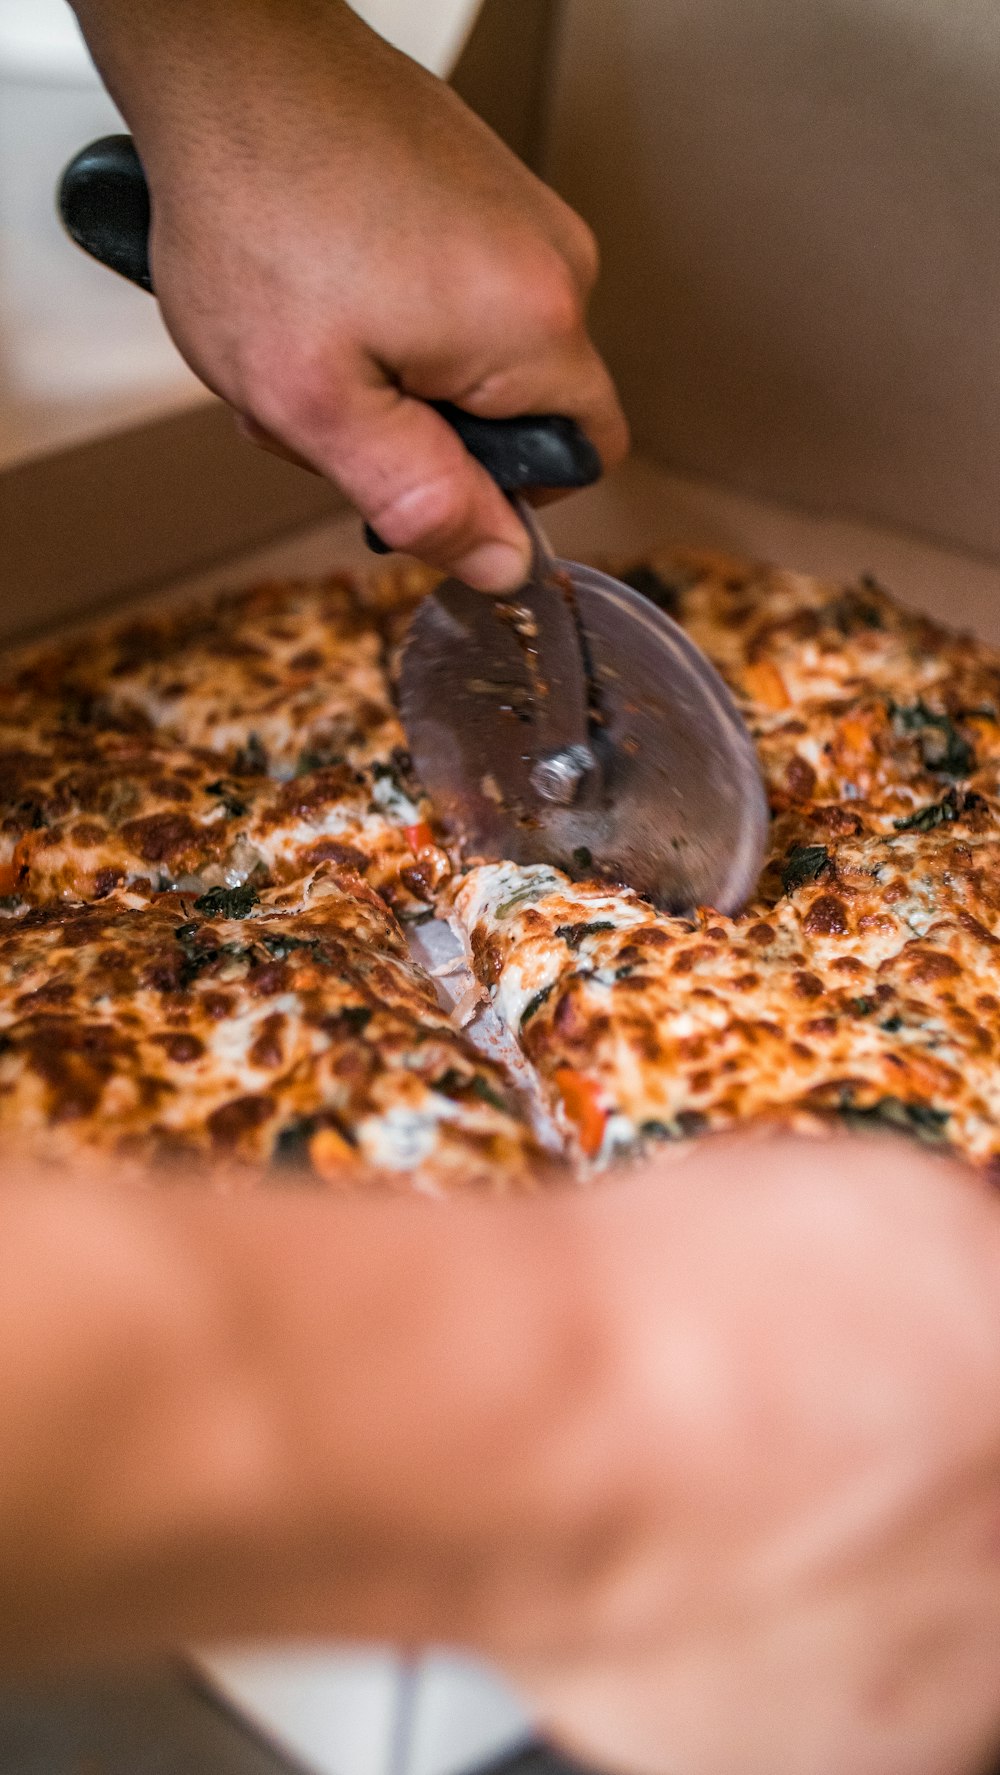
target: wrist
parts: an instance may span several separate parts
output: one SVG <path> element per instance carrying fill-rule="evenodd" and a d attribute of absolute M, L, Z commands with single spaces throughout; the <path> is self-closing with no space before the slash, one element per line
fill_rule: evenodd
<path fill-rule="evenodd" d="M 343 0 L 248 0 L 173 0 L 166 6 L 143 0 L 70 0 L 98 69 L 136 138 L 149 176 L 156 177 L 161 161 L 166 173 L 192 155 L 208 165 L 212 150 L 229 141 L 238 155 L 254 157 L 259 147 L 259 122 L 254 110 L 274 116 L 286 101 L 294 106 L 322 63 L 328 100 L 330 76 L 362 50 L 380 42 Z"/>

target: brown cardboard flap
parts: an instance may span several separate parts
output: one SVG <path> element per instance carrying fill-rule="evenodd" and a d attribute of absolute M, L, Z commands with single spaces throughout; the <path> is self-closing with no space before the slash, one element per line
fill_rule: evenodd
<path fill-rule="evenodd" d="M 0 470 L 0 642 L 63 625 L 99 607 L 135 597 L 255 553 L 272 541 L 348 509 L 331 485 L 253 448 L 238 436 L 228 409 L 207 396 L 194 407 Z M 535 159 L 542 134 L 556 0 L 487 0 L 454 77 L 457 89 L 526 159 Z"/>
<path fill-rule="evenodd" d="M 544 174 L 588 217 L 602 243 L 604 270 L 593 311 L 597 336 L 618 378 L 638 446 L 675 470 L 826 513 L 849 512 L 1000 559 L 1000 227 L 1000 131 L 997 127 L 1000 45 L 996 0 L 815 0 L 798 5 L 778 0 L 619 0 L 611 6 L 564 0 Z"/>
<path fill-rule="evenodd" d="M 186 574 L 344 509 L 343 499 L 329 483 L 251 446 L 238 435 L 229 409 L 208 398 L 205 403 L 143 426 L 15 466 L 0 476 L 0 640 L 29 634 Z"/>

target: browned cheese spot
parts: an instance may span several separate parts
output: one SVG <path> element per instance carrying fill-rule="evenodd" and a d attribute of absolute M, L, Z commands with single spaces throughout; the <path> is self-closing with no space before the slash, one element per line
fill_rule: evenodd
<path fill-rule="evenodd" d="M 927 983 L 956 977 L 961 974 L 960 964 L 946 952 L 908 947 L 908 953 L 904 952 L 909 963 L 908 971 L 912 979 L 920 983 Z"/>
<path fill-rule="evenodd" d="M 274 1099 L 265 1095 L 251 1094 L 236 1098 L 221 1106 L 209 1116 L 207 1126 L 213 1144 L 219 1148 L 234 1147 L 244 1135 L 252 1133 L 271 1117 L 275 1109 Z"/>
<path fill-rule="evenodd" d="M 92 821 L 78 821 L 71 830 L 69 836 L 72 842 L 83 848 L 92 848 L 102 843 L 107 837 L 107 832 L 105 827 Z"/>
<path fill-rule="evenodd" d="M 761 948 L 769 947 L 775 941 L 775 932 L 772 926 L 764 922 L 758 922 L 751 926 L 745 933 L 745 940 Z"/>
<path fill-rule="evenodd" d="M 286 1014 L 280 1012 L 273 1012 L 264 1019 L 256 1038 L 249 1051 L 249 1059 L 254 1066 L 264 1069 L 275 1069 L 281 1065 L 283 1058 L 282 1036 L 287 1022 Z"/>
<path fill-rule="evenodd" d="M 198 840 L 200 833 L 189 815 L 170 812 L 164 812 L 128 822 L 121 830 L 122 839 L 145 861 L 151 863 L 165 863 L 176 857 Z"/>
<path fill-rule="evenodd" d="M 203 1042 L 195 1035 L 180 1031 L 169 1031 L 154 1037 L 155 1041 L 163 1047 L 169 1059 L 178 1064 L 189 1064 L 202 1056 L 205 1050 Z"/>
<path fill-rule="evenodd" d="M 115 888 L 123 883 L 125 879 L 125 870 L 111 866 L 105 866 L 95 872 L 93 878 L 93 889 L 94 897 L 99 900 L 107 897 Z"/>
<path fill-rule="evenodd" d="M 814 794 L 816 786 L 816 773 L 812 766 L 796 753 L 786 766 L 785 781 L 789 794 L 798 800 L 806 801 Z"/>
<path fill-rule="evenodd" d="M 818 897 L 813 903 L 804 921 L 804 928 L 810 935 L 845 935 L 849 929 L 847 909 L 842 900 L 836 896 L 825 894 Z"/>

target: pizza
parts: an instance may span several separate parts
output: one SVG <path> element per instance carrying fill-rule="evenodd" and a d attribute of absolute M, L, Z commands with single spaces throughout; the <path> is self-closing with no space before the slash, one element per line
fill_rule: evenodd
<path fill-rule="evenodd" d="M 133 892 L 281 882 L 330 859 L 360 870 L 402 911 L 426 912 L 449 864 L 431 829 L 429 805 L 415 784 L 390 690 L 382 632 L 346 578 L 313 586 L 276 586 L 90 632 L 58 649 L 37 649 L 18 660 L 0 687 L 0 893 L 38 904 L 60 895 L 90 899 L 123 887 Z"/>
<path fill-rule="evenodd" d="M 118 1164 L 134 1161 L 164 1176 L 182 1165 L 223 1169 L 228 1178 L 268 1164 L 286 1176 L 440 1193 L 455 1189 L 518 1191 L 532 1187 L 538 1154 L 501 1074 L 472 1051 L 439 1005 L 432 984 L 410 959 L 400 927 L 386 904 L 357 876 L 326 863 L 303 881 L 259 898 L 249 890 L 213 889 L 198 897 L 169 892 L 151 900 L 118 894 L 90 904 L 57 902 L 0 922 L 0 1123 L 7 1145 L 22 1139 L 41 1157 L 64 1163 L 83 1150 L 114 1153 Z"/>
<path fill-rule="evenodd" d="M 395 702 L 396 661 L 410 613 L 434 577 L 422 569 L 382 568 L 368 580 L 275 585 L 96 628 L 66 643 L 22 651 L 0 673 L 0 1116 L 6 1137 L 62 1163 L 86 1149 L 164 1176 L 192 1163 L 220 1178 L 295 1177 L 338 1187 L 526 1190 L 554 1172 L 542 1164 L 528 1114 L 504 1067 L 483 1059 L 411 955 L 404 924 L 436 915 L 461 934 L 472 975 L 541 1093 L 560 1144 L 577 1175 L 731 1128 L 892 1128 L 1000 1170 L 1000 1093 L 994 1079 L 1000 1015 L 1000 655 L 905 609 L 869 577 L 845 586 L 720 555 L 670 550 L 626 569 L 625 578 L 682 624 L 730 683 L 758 749 L 772 812 L 770 852 L 751 904 L 735 919 L 704 908 L 667 916 L 627 887 L 533 866 L 463 860 L 443 843 L 407 754 Z"/>
<path fill-rule="evenodd" d="M 287 778 L 317 764 L 382 760 L 404 743 L 389 690 L 382 637 L 348 577 L 338 576 L 317 584 L 273 584 L 95 628 L 57 648 L 41 647 L 20 657 L 4 686 L 6 707 L 17 717 L 41 716 L 72 730 L 116 727 L 149 732 L 219 754 L 230 771 Z"/>
<path fill-rule="evenodd" d="M 468 871 L 455 887 L 453 916 L 467 941 L 471 962 L 503 1021 L 543 1080 L 553 1110 L 580 1162 L 594 1167 L 665 1142 L 748 1125 L 891 1127 L 954 1149 L 984 1166 L 1000 1161 L 1000 821 L 1000 655 L 900 608 L 871 580 L 847 588 L 722 557 L 686 553 L 656 557 L 627 576 L 687 628 L 728 679 L 757 742 L 773 815 L 770 852 L 756 894 L 735 920 L 700 907 L 688 919 L 662 915 L 634 893 L 539 866 L 483 865 Z"/>
<path fill-rule="evenodd" d="M 428 911 L 435 888 L 449 869 L 447 855 L 436 842 L 403 749 L 361 771 L 344 762 L 311 769 L 284 781 L 230 771 L 223 756 L 145 735 L 96 730 L 88 734 L 40 734 L 15 742 L 0 735 L 0 893 L 30 905 L 57 899 L 99 899 L 123 887 L 134 894 L 250 884 L 259 889 L 297 878 L 325 860 L 357 869 L 402 912 Z"/>

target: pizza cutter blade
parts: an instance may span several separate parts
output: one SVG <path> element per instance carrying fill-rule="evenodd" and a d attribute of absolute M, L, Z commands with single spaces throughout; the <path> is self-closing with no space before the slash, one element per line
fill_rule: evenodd
<path fill-rule="evenodd" d="M 402 659 L 401 710 L 416 771 L 466 856 L 553 864 L 576 878 L 595 875 L 633 887 L 674 913 L 707 904 L 727 914 L 739 910 L 752 892 L 764 858 L 768 820 L 766 798 L 752 741 L 723 680 L 682 629 L 639 592 L 593 569 L 546 556 L 536 529 L 535 576 L 514 598 L 492 599 L 449 579 L 422 601 L 413 620 Z"/>
<path fill-rule="evenodd" d="M 635 590 L 589 568 L 552 559 L 527 507 L 519 508 L 536 544 L 532 579 L 514 598 L 492 599 L 453 580 L 441 585 L 417 610 L 402 661 L 402 713 L 417 772 L 468 856 L 556 864 L 575 876 L 596 874 L 637 888 L 671 911 L 707 904 L 732 913 L 750 896 L 763 859 L 767 825 L 766 797 L 749 735 L 721 678 L 681 629 Z M 59 210 L 69 234 L 88 252 L 151 292 L 148 246 L 150 199 L 142 166 L 130 137 L 112 136 L 90 144 L 66 167 L 59 189 Z M 579 487 L 596 480 L 602 467 L 594 447 L 572 422 L 558 415 L 486 421 L 446 403 L 434 403 L 468 448 L 511 496 L 530 488 Z"/>

